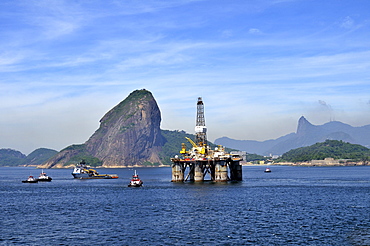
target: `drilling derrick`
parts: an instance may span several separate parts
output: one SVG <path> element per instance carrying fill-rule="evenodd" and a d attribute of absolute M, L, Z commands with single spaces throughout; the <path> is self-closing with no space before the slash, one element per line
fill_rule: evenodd
<path fill-rule="evenodd" d="M 202 146 L 206 147 L 207 143 L 207 137 L 206 135 L 207 129 L 205 125 L 204 109 L 204 105 L 201 97 L 198 98 L 197 107 L 197 114 L 195 130 L 196 136 L 196 143 L 198 146 Z"/>
<path fill-rule="evenodd" d="M 187 180 L 197 182 L 204 181 L 207 174 L 210 176 L 211 180 L 215 182 L 238 181 L 242 181 L 242 167 L 240 161 L 243 159 L 238 155 L 226 153 L 223 146 L 219 146 L 212 150 L 207 144 L 207 137 L 206 135 L 207 129 L 205 125 L 204 109 L 204 105 L 201 97 L 199 97 L 197 103 L 197 114 L 195 130 L 195 142 L 189 138 L 185 137 L 193 147 L 187 151 L 185 143 L 182 144 L 180 152 L 182 158 L 176 155 L 175 158 L 171 158 L 172 163 L 172 182 L 182 182 Z"/>

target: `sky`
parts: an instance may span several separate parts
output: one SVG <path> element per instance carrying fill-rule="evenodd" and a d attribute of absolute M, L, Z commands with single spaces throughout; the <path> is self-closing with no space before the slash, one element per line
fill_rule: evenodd
<path fill-rule="evenodd" d="M 302 116 L 316 126 L 335 120 L 354 126 L 370 125 L 370 0 L 234 0 L 230 1 L 218 0 L 139 1 L 113 0 L 75 1 L 31 0 L 2 0 L 0 6 L 0 148 L 11 148 L 27 154 L 38 148 L 62 149 L 72 144 L 82 144 L 99 128 L 99 120 L 112 108 L 127 97 L 132 91 L 144 88 L 151 91 L 159 106 L 162 118 L 161 129 L 170 130 L 182 130 L 193 134 L 196 121 L 196 105 L 198 96 L 203 98 L 207 135 L 210 141 L 225 136 L 235 139 L 264 141 L 277 138 L 296 131 L 298 120 Z"/>

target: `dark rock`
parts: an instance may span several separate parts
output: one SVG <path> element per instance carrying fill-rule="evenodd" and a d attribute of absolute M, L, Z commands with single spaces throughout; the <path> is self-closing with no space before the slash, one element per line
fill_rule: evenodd
<path fill-rule="evenodd" d="M 103 162 L 103 167 L 120 167 L 136 165 L 141 165 L 147 162 L 156 163 L 162 163 L 158 155 L 164 143 L 164 138 L 162 137 L 160 128 L 161 116 L 159 108 L 151 92 L 144 89 L 134 91 L 124 100 L 104 115 L 100 122 L 100 127 L 89 139 L 86 143 L 77 147 L 71 146 L 63 150 L 57 155 L 47 162 L 43 167 L 59 167 L 67 165 L 70 159 L 79 155 L 90 155 L 99 159 Z"/>
<path fill-rule="evenodd" d="M 145 90 L 139 90 L 130 94 L 128 98 L 123 101 L 107 113 L 100 121 L 100 127 L 90 138 L 86 143 L 86 150 L 94 156 L 102 160 L 105 166 L 117 166 L 140 165 L 147 161 L 152 163 L 160 161 L 157 153 L 163 144 L 163 138 L 161 134 L 160 127 L 161 117 L 159 108 L 154 98 L 150 92 Z"/>

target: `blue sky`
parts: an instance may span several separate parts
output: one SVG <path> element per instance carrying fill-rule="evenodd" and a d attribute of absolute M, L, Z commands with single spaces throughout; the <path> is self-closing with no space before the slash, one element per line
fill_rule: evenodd
<path fill-rule="evenodd" d="M 194 131 L 197 97 L 203 96 L 208 137 L 212 141 L 223 136 L 239 139 L 258 140 L 273 139 L 295 131 L 299 117 L 304 116 L 312 123 L 318 125 L 334 120 L 357 126 L 370 124 L 370 1 L 364 0 L 276 0 L 204 1 L 200 0 L 164 1 L 60 1 L 46 0 L 12 1 L 0 1 L 0 148 L 12 148 L 27 154 L 37 148 L 42 147 L 59 150 L 71 144 L 84 143 L 99 126 L 99 121 L 107 111 L 124 99 L 134 90 L 144 88 L 152 92 L 161 110 L 162 116 L 161 129 Z"/>

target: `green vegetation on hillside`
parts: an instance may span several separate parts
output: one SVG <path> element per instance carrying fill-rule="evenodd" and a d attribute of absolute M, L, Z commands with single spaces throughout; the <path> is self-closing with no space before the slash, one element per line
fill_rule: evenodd
<path fill-rule="evenodd" d="M 181 150 L 181 144 L 184 143 L 190 148 L 190 143 L 185 143 L 188 141 L 184 138 L 186 137 L 190 137 L 188 138 L 194 139 L 194 135 L 189 134 L 184 131 L 179 131 L 161 130 L 162 135 L 166 140 L 161 152 L 160 151 L 159 156 L 164 164 L 166 165 L 170 165 L 171 163 L 170 158 L 172 158 L 176 155 L 180 155 L 179 151 Z"/>
<path fill-rule="evenodd" d="M 130 104 L 135 103 L 135 105 L 139 103 L 140 101 L 140 99 L 142 99 L 148 96 L 152 99 L 152 95 L 150 91 L 143 89 L 141 90 L 136 90 L 130 93 L 128 97 L 122 101 L 110 111 L 121 112 L 126 106 L 133 107 L 128 104 Z M 129 115 L 125 115 L 126 119 L 131 117 L 133 114 Z"/>
<path fill-rule="evenodd" d="M 40 165 L 59 152 L 49 149 L 43 148 L 39 148 L 34 151 L 27 156 L 18 151 L 10 149 L 0 149 L 0 166 L 25 166 L 34 165 L 32 166 Z"/>
<path fill-rule="evenodd" d="M 75 164 L 74 165 L 79 163 L 83 160 L 87 163 L 85 164 L 91 167 L 99 167 L 103 165 L 103 162 L 99 159 L 90 155 L 82 154 L 78 154 L 80 155 L 73 156 L 66 164 L 67 166 L 71 164 Z"/>
<path fill-rule="evenodd" d="M 307 147 L 303 147 L 291 150 L 285 153 L 278 159 L 275 161 L 288 162 L 307 162 L 313 160 L 324 160 L 325 158 L 344 159 L 351 159 L 355 161 L 360 161 L 369 159 L 370 153 L 370 149 L 360 145 L 356 144 L 352 144 L 341 141 L 335 140 L 327 140 L 324 142 L 315 144 Z"/>
<path fill-rule="evenodd" d="M 136 90 L 132 92 L 129 96 L 122 101 L 107 113 L 103 118 L 101 123 L 104 125 L 105 124 L 109 124 L 109 122 L 121 116 L 123 111 L 127 110 L 128 108 L 132 108 L 137 109 L 136 107 L 132 107 L 133 102 L 135 105 L 139 103 L 141 98 L 142 99 L 146 97 L 153 98 L 153 97 L 150 91 L 143 89 L 141 90 Z M 134 115 L 134 111 L 129 114 L 125 113 L 125 120 L 126 120 Z"/>
<path fill-rule="evenodd" d="M 253 154 L 247 154 L 246 159 L 247 162 L 262 161 L 266 161 L 271 157 L 266 157 L 261 155 Z"/>
<path fill-rule="evenodd" d="M 24 165 L 26 156 L 19 151 L 14 150 L 10 149 L 0 149 L 0 166 L 19 166 Z"/>
<path fill-rule="evenodd" d="M 27 165 L 40 165 L 42 164 L 52 157 L 58 153 L 58 151 L 50 149 L 44 148 L 39 148 L 30 153 L 26 158 L 25 163 Z"/>
<path fill-rule="evenodd" d="M 135 101 L 139 101 L 139 99 L 144 98 L 142 97 L 148 96 L 148 95 L 152 97 L 152 93 L 149 91 L 145 89 L 139 89 L 141 90 L 136 90 L 129 94 L 130 95 L 126 98 L 130 98 L 130 100 Z"/>
<path fill-rule="evenodd" d="M 63 150 L 72 150 L 77 152 L 77 154 L 72 156 L 72 158 L 70 160 L 63 165 L 66 166 L 73 164 L 74 165 L 79 163 L 83 160 L 85 161 L 88 166 L 95 167 L 102 166 L 103 164 L 103 162 L 99 159 L 93 156 L 85 149 L 85 145 L 84 144 L 81 144 L 77 145 L 73 145 L 69 146 Z"/>

